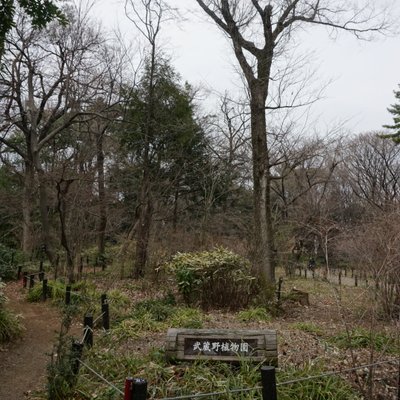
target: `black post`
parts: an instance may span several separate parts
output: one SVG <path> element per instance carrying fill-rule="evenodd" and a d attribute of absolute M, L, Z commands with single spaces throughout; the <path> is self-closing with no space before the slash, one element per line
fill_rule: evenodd
<path fill-rule="evenodd" d="M 398 381 L 397 385 L 398 383 L 397 394 L 397 400 L 400 400 L 400 360 L 399 363 L 399 377 Z"/>
<path fill-rule="evenodd" d="M 48 281 L 47 279 L 43 279 L 42 284 L 42 300 L 45 301 L 46 301 L 47 297 L 48 287 Z"/>
<path fill-rule="evenodd" d="M 398 400 L 400 400 L 400 361 L 399 359 L 399 363 L 398 378 Z"/>
<path fill-rule="evenodd" d="M 32 275 L 34 274 L 30 275 L 29 285 L 29 289 L 33 288 L 34 286 L 34 275 Z"/>
<path fill-rule="evenodd" d="M 279 303 L 281 298 L 281 294 L 283 279 L 284 278 L 280 277 L 278 282 L 277 299 L 278 303 Z"/>
<path fill-rule="evenodd" d="M 342 271 L 339 271 L 338 280 L 339 285 L 343 284 L 342 283 Z"/>
<path fill-rule="evenodd" d="M 83 331 L 84 339 L 83 341 L 86 346 L 91 347 L 93 346 L 93 316 L 90 314 L 86 314 L 84 318 L 84 333 Z"/>
<path fill-rule="evenodd" d="M 71 352 L 72 354 L 72 371 L 75 376 L 79 373 L 80 363 L 80 359 L 82 355 L 83 349 L 83 344 L 79 342 L 75 341 L 72 344 Z"/>
<path fill-rule="evenodd" d="M 262 399 L 265 400 L 277 400 L 276 380 L 275 367 L 269 366 L 262 366 L 261 369 L 262 391 Z"/>
<path fill-rule="evenodd" d="M 66 286 L 65 303 L 66 305 L 70 305 L 71 301 L 71 286 L 69 285 L 67 286 Z"/>
<path fill-rule="evenodd" d="M 109 306 L 107 296 L 108 295 L 105 294 L 101 295 L 101 305 L 102 315 L 103 327 L 105 330 L 109 330 L 110 326 L 109 319 Z"/>
<path fill-rule="evenodd" d="M 134 400 L 146 400 L 147 398 L 147 382 L 145 379 L 139 378 L 134 378 L 132 384 L 132 395 L 131 399 Z"/>
<path fill-rule="evenodd" d="M 23 288 L 26 288 L 27 286 L 27 279 L 28 281 L 27 274 L 28 276 L 27 272 L 24 272 L 23 275 Z"/>
<path fill-rule="evenodd" d="M 41 273 L 40 271 L 38 275 L 39 277 L 39 281 L 42 282 L 44 278 L 45 274 L 43 271 Z"/>
<path fill-rule="evenodd" d="M 83 258 L 81 255 L 80 259 L 79 272 L 79 279 L 82 279 L 83 271 Z"/>
<path fill-rule="evenodd" d="M 307 268 L 305 268 L 305 271 L 304 276 L 306 280 L 307 278 Z"/>
<path fill-rule="evenodd" d="M 43 267 L 43 261 L 40 261 L 39 270 L 41 272 L 45 271 L 44 270 Z"/>
<path fill-rule="evenodd" d="M 355 282 L 355 287 L 359 286 L 358 285 L 358 276 L 356 275 L 354 276 Z"/>
<path fill-rule="evenodd" d="M 21 278 L 22 266 L 20 266 L 22 265 L 18 266 L 17 276 L 17 280 L 20 280 Z"/>

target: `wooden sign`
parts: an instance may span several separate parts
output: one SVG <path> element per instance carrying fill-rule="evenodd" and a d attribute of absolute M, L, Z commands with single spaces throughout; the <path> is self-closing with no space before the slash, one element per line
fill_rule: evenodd
<path fill-rule="evenodd" d="M 276 331 L 272 330 L 230 330 L 186 329 L 173 329 L 168 329 L 166 349 L 167 357 L 180 360 L 215 360 L 231 362 L 236 362 L 242 359 L 259 362 L 264 361 L 273 365 L 277 365 L 277 338 Z"/>

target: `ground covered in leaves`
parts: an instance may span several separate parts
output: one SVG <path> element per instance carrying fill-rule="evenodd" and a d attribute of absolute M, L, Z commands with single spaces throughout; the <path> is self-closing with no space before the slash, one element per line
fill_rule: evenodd
<path fill-rule="evenodd" d="M 94 347 L 84 352 L 83 361 L 113 385 L 108 385 L 82 365 L 74 391 L 68 393 L 72 399 L 120 399 L 121 395 L 116 388 L 122 389 L 125 376 L 133 375 L 149 379 L 149 392 L 155 398 L 211 391 L 226 390 L 228 384 L 237 388 L 258 386 L 259 375 L 254 366 L 240 366 L 241 370 L 248 368 L 246 377 L 241 380 L 241 373 L 234 372 L 228 382 L 219 376 L 228 373 L 225 365 L 218 370 L 201 365 L 166 363 L 163 351 L 167 329 L 171 327 L 239 329 L 276 329 L 278 336 L 278 380 L 281 384 L 290 379 L 338 371 L 337 379 L 351 388 L 341 396 L 333 391 L 339 390 L 338 381 L 332 381 L 332 397 L 317 397 L 323 399 L 397 399 L 399 361 L 399 325 L 381 318 L 372 288 L 343 286 L 322 281 L 302 278 L 284 279 L 280 306 L 271 308 L 256 306 L 235 312 L 216 310 L 203 311 L 183 304 L 171 283 L 163 278 L 147 281 L 119 280 L 111 270 L 101 275 L 87 276 L 92 291 L 85 296 L 97 296 L 104 292 L 109 294 L 111 321 L 111 331 L 105 332 L 97 322 L 94 334 Z M 48 353 L 55 338 L 54 330 L 59 329 L 59 314 L 56 306 L 25 303 L 25 294 L 19 287 L 12 285 L 8 288 L 19 295 L 11 295 L 11 307 L 20 313 L 32 308 L 24 317 L 25 332 L 23 340 L 1 350 L 0 363 L 7 368 L 24 364 L 32 356 L 27 347 L 31 346 L 43 356 L 34 358 L 35 367 L 20 368 L 9 378 L 2 374 L 1 381 L 17 385 L 22 375 L 29 380 L 24 383 L 25 397 L 32 399 L 46 399 L 46 390 L 36 390 L 36 383 L 44 387 L 47 358 L 42 355 Z M 73 325 L 73 336 L 80 338 L 83 312 L 100 313 L 97 306 L 81 304 Z M 300 305 L 291 294 L 293 288 L 309 293 L 309 305 Z M 305 390 L 301 398 L 306 399 L 313 389 L 302 387 L 295 391 Z M 281 386 L 280 394 L 289 396 L 290 386 Z M 355 367 L 379 363 L 373 369 L 368 367 L 346 372 Z M 247 399 L 258 397 L 253 394 L 248 397 L 221 397 Z M 35 344 L 27 344 L 35 336 Z"/>

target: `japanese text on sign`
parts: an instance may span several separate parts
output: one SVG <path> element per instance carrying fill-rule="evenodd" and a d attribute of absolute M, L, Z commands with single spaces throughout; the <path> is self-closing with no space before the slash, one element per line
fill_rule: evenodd
<path fill-rule="evenodd" d="M 222 340 L 210 339 L 201 339 L 185 338 L 185 354 L 190 355 L 209 355 L 230 356 L 239 354 L 244 356 L 252 354 L 257 346 L 257 341 L 252 339 L 247 340 L 235 339 Z"/>

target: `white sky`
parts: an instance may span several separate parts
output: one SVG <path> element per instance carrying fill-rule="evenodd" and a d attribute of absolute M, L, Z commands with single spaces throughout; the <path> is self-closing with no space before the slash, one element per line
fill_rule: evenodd
<path fill-rule="evenodd" d="M 382 125 L 392 123 L 392 118 L 386 108 L 395 102 L 393 90 L 397 90 L 400 80 L 400 36 L 381 38 L 371 42 L 358 41 L 349 34 L 341 34 L 337 40 L 333 41 L 320 29 L 315 29 L 304 35 L 304 51 L 312 50 L 314 54 L 312 62 L 318 73 L 318 80 L 315 85 L 332 80 L 332 82 L 324 92 L 324 97 L 312 107 L 312 119 L 318 121 L 318 125 L 322 127 L 346 122 L 346 128 L 353 133 L 382 130 Z M 173 65 L 183 78 L 194 86 L 202 86 L 221 93 L 227 90 L 236 95 L 240 90 L 240 81 L 234 69 L 234 62 L 230 45 L 214 25 L 199 10 L 198 14 L 184 14 L 187 20 L 178 26 L 165 26 L 161 33 L 165 53 L 171 56 Z M 95 18 L 99 19 L 106 28 L 111 29 L 118 27 L 127 40 L 135 40 L 138 36 L 136 29 L 125 17 L 123 3 L 119 0 L 98 0 L 94 8 Z M 195 0 L 172 0 L 176 5 L 180 7 L 191 5 Z M 397 0 L 395 10 L 400 16 L 400 1 Z M 195 4 L 194 9 L 200 10 Z M 208 99 L 209 105 L 213 103 Z"/>

